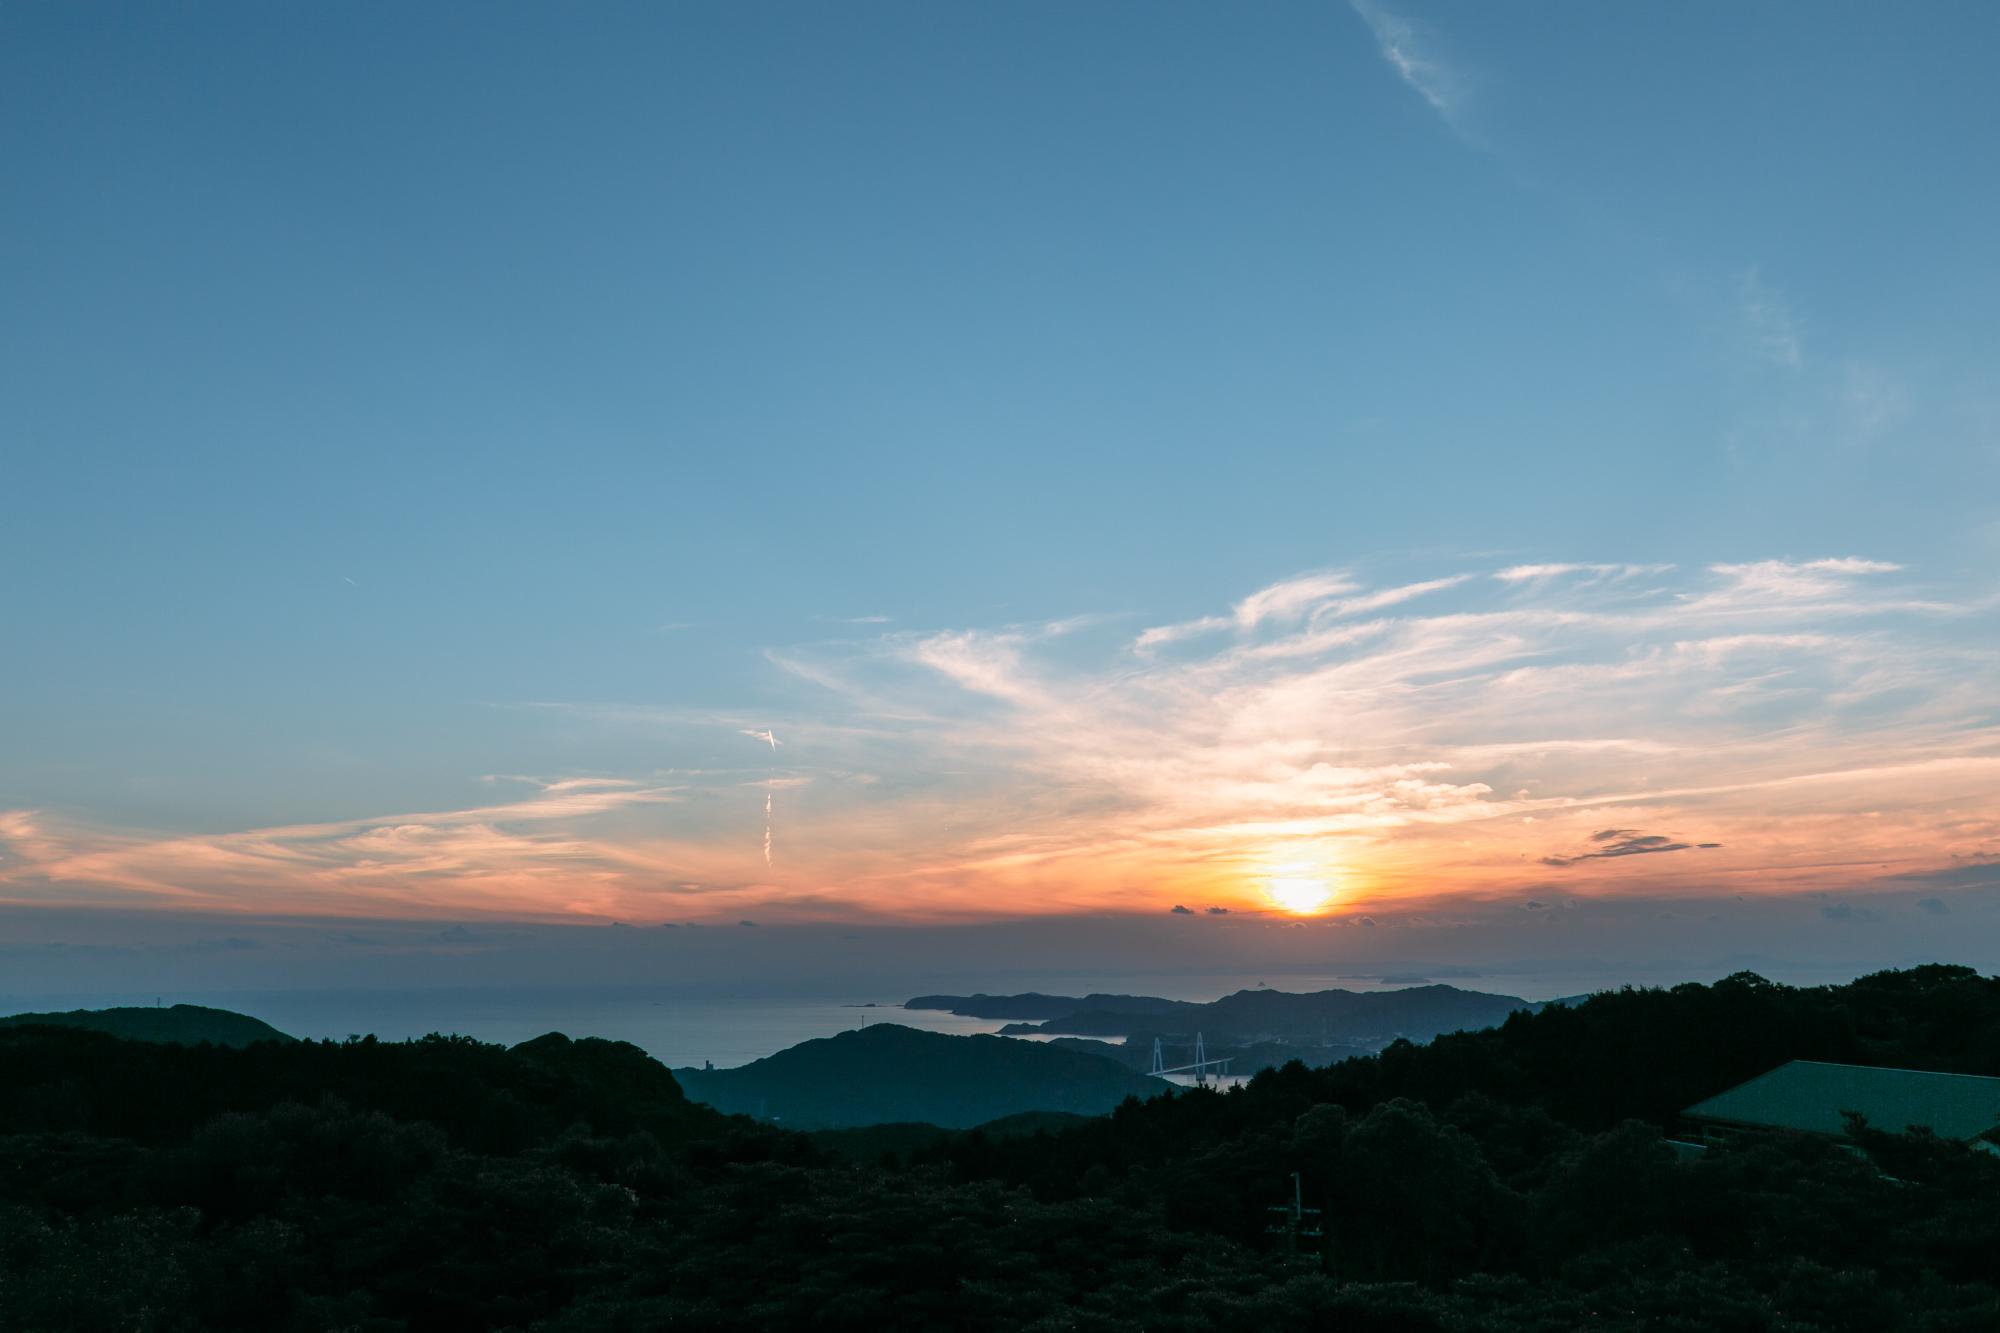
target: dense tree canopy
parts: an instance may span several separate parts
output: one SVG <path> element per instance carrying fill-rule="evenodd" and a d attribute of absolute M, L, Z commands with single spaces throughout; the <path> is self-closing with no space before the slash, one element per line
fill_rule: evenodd
<path fill-rule="evenodd" d="M 884 1131 L 836 1158 L 806 1138 L 689 1104 L 669 1073 L 629 1045 L 549 1036 L 509 1050 L 462 1040 L 151 1047 L 85 1031 L 24 1027 L 0 1031 L 0 1328 L 27 1330 L 899 1329 L 1771 1330 L 1979 1330 L 2000 1328 L 2000 1159 L 1962 1144 L 1856 1126 L 1845 1141 L 1779 1135 L 1687 1162 L 1662 1142 L 1680 1106 L 1798 1056 L 2000 1074 L 2000 983 L 1957 968 L 1922 968 L 1826 989 L 1792 989 L 1743 975 L 1712 986 L 1624 992 L 1323 1069 L 1287 1065 L 1238 1090 L 1129 1100 L 1109 1116 L 1025 1132 Z M 1296 1171 L 1328 1234 L 1290 1259 L 1272 1227 Z"/>

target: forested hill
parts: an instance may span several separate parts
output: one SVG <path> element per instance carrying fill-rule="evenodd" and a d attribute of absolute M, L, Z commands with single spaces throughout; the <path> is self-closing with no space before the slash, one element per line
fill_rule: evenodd
<path fill-rule="evenodd" d="M 1963 967 L 1925 966 L 1825 988 L 1792 988 L 1743 973 L 1712 985 L 1611 993 L 1510 1017 L 1505 1023 L 1314 1070 L 1292 1063 L 1224 1096 L 1197 1091 L 1137 1104 L 1038 1141 L 964 1135 L 920 1148 L 916 1160 L 949 1164 L 955 1178 L 1026 1188 L 1049 1204 L 1093 1198 L 1154 1207 L 1170 1232 L 1203 1234 L 1247 1251 L 1259 1248 L 1292 1172 L 1302 1173 L 1307 1205 L 1325 1209 L 1327 1259 L 1351 1285 L 1318 1309 L 1342 1328 L 1444 1330 L 1554 1329 L 1832 1331 L 1911 1329 L 1980 1333 L 2000 1326 L 2000 1159 L 1965 1144 L 1859 1126 L 1847 1141 L 1783 1134 L 1680 1162 L 1662 1141 L 1687 1105 L 1796 1058 L 2000 1076 L 2000 980 Z M 1296 1308 L 1271 1326 L 1317 1327 L 1314 1316 Z M 1406 1303 L 1383 1283 L 1418 1282 Z"/>
<path fill-rule="evenodd" d="M 1229 1097 L 1194 1095 L 1124 1106 L 1113 1119 L 1081 1125 L 1060 1139 L 1064 1151 L 1105 1166 L 1202 1155 L 1239 1130 L 1284 1123 L 1314 1107 L 1337 1108 L 1356 1116 L 1390 1104 L 1429 1107 L 1476 1138 L 1491 1133 L 1486 1149 L 1497 1164 L 1536 1153 L 1535 1140 L 1605 1132 L 1636 1120 L 1656 1136 L 1677 1127 L 1683 1108 L 1796 1058 L 2000 1076 L 2000 981 L 1961 967 L 1931 966 L 1867 976 L 1845 986 L 1795 989 L 1745 972 L 1713 984 L 1598 994 L 1578 1003 L 1518 1013 L 1496 1028 L 1442 1035 L 1427 1045 L 1399 1041 L 1379 1054 L 1312 1070 L 1295 1063 L 1266 1073 Z M 1003 1169 L 1024 1179 L 1050 1168 L 1047 1153 Z M 1345 1188 L 1331 1167 L 1320 1174 L 1318 1189 L 1333 1193 Z M 975 1157 L 999 1149 L 978 1145 Z"/>
<path fill-rule="evenodd" d="M 221 1046 L 240 1047 L 263 1041 L 289 1042 L 295 1039 L 261 1020 L 228 1010 L 178 1003 L 170 1007 L 129 1007 L 18 1014 L 0 1016 L 0 1027 L 51 1026 L 82 1028 L 130 1040 L 190 1044 L 210 1043 Z"/>
<path fill-rule="evenodd" d="M 884 1023 L 801 1044 L 741 1067 L 721 1070 L 679 1069 L 674 1071 L 690 1097 L 729 1112 L 748 1114 L 798 1128 L 827 1128 L 897 1122 L 921 1122 L 958 1129 L 1029 1111 L 1106 1112 L 1128 1096 L 1156 1096 L 1166 1085 L 1110 1059 L 1039 1043 L 988 1036 L 947 1036 Z"/>
<path fill-rule="evenodd" d="M 508 1049 L 460 1037 L 434 1037 L 408 1042 L 376 1041 L 259 1043 L 245 1048 L 124 1041 L 96 1032 L 24 1025 L 0 1030 L 0 1133 L 87 1135 L 146 1143 L 168 1142 L 225 1118 L 337 1103 L 342 1113 L 429 1124 L 454 1143 L 482 1152 L 510 1152 L 554 1137 L 578 1121 L 612 1135 L 644 1132 L 665 1143 L 722 1132 L 723 1119 L 710 1109 L 689 1103 L 668 1070 L 631 1044 L 550 1034 Z"/>

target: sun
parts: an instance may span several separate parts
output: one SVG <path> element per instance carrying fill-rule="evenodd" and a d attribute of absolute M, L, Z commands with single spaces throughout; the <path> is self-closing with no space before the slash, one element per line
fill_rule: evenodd
<path fill-rule="evenodd" d="M 1307 877 L 1274 877 L 1265 881 L 1264 892 L 1271 902 L 1284 911 L 1297 915 L 1310 915 L 1322 910 L 1333 897 L 1333 888 L 1324 880 Z"/>

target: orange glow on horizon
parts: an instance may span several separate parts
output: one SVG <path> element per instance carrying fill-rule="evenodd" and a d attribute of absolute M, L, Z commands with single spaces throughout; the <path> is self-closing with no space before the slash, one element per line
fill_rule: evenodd
<path fill-rule="evenodd" d="M 1847 557 L 1716 566 L 1678 575 L 1642 566 L 1525 566 L 1350 594 L 1345 577 L 1311 574 L 1261 589 L 1224 614 L 1146 630 L 1102 658 L 1070 622 L 848 640 L 783 658 L 816 692 L 811 711 L 776 714 L 788 746 L 775 770 L 770 732 L 640 707 L 552 704 L 537 711 L 621 747 L 638 719 L 693 757 L 713 740 L 758 749 L 757 766 L 481 777 L 478 790 L 443 783 L 432 800 L 308 822 L 230 824 L 219 812 L 196 829 L 139 829 L 42 808 L 0 809 L 0 904 L 427 919 L 938 922 L 1145 913 L 1292 918 L 1267 924 L 1469 920 L 1479 910 L 1543 912 L 1552 903 L 1628 897 L 1684 900 L 1827 892 L 1943 893 L 2000 859 L 2000 760 L 1985 722 L 2000 705 L 1985 640 L 1951 636 L 1991 602 L 1939 603 L 1893 581 L 1894 565 Z"/>

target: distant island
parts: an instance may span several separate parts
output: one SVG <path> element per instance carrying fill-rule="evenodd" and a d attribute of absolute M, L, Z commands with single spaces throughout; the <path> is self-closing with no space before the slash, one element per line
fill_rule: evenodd
<path fill-rule="evenodd" d="M 998 996 L 982 994 L 967 996 L 941 995 L 919 996 L 903 1002 L 904 1009 L 944 1011 L 956 1015 L 987 1019 L 1060 1020 L 1081 1012 L 1106 1012 L 1167 1015 L 1202 1008 L 1199 1003 L 1138 996 L 1094 993 L 1083 998 L 1032 993 Z"/>
<path fill-rule="evenodd" d="M 1491 1028 L 1515 1012 L 1540 1010 L 1542 1005 L 1516 997 L 1433 984 L 1386 991 L 1327 990 L 1302 994 L 1269 989 L 1241 990 L 1208 1003 L 1100 993 L 1077 997 L 1030 993 L 1019 995 L 925 995 L 906 1001 L 904 1007 L 989 1019 L 1013 1019 L 999 1035 L 1049 1037 L 1076 1050 L 1085 1044 L 1068 1038 L 1120 1038 L 1120 1044 L 1092 1041 L 1102 1055 L 1139 1069 L 1150 1068 L 1152 1041 L 1161 1040 L 1168 1068 L 1190 1062 L 1195 1035 L 1201 1035 L 1209 1059 L 1230 1059 L 1230 1073 L 1249 1074 L 1297 1059 L 1310 1065 L 1322 1065 L 1380 1050 L 1396 1040 L 1427 1041 L 1443 1033 Z"/>

